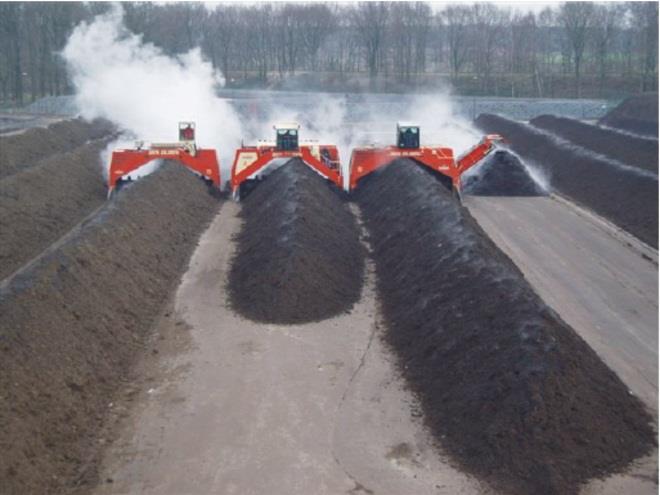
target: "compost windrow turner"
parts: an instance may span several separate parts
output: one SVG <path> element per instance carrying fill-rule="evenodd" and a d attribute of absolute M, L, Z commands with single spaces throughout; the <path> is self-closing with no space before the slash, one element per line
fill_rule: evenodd
<path fill-rule="evenodd" d="M 359 147 L 352 151 L 348 172 L 348 177 L 344 177 L 337 146 L 313 141 L 299 141 L 300 124 L 293 122 L 275 124 L 275 141 L 259 141 L 256 145 L 246 146 L 237 149 L 231 171 L 230 185 L 234 199 L 238 200 L 247 193 L 252 186 L 267 175 L 269 165 L 279 160 L 298 158 L 320 175 L 338 187 L 350 192 L 357 188 L 361 179 L 393 161 L 402 158 L 407 158 L 436 172 L 449 188 L 460 194 L 461 188 L 461 175 L 495 149 L 496 143 L 503 140 L 501 136 L 494 134 L 484 136 L 481 141 L 460 157 L 456 159 L 452 148 L 441 146 L 421 146 L 420 141 L 420 126 L 412 123 L 398 123 L 396 130 L 396 145 Z M 171 143 L 152 143 L 146 148 L 143 142 L 137 142 L 135 148 L 113 151 L 108 177 L 109 197 L 122 181 L 130 178 L 130 173 L 154 159 L 168 159 L 178 161 L 210 182 L 217 188 L 221 187 L 220 169 L 215 150 L 198 148 L 195 141 L 195 123 L 182 121 L 179 125 L 179 141 Z"/>
<path fill-rule="evenodd" d="M 461 175 L 470 168 L 475 165 L 495 149 L 495 143 L 503 141 L 502 137 L 496 134 L 485 135 L 480 142 L 460 157 L 455 160 L 453 149 L 442 146 L 420 146 L 420 126 L 416 124 L 399 122 L 396 131 L 396 145 L 383 147 L 375 146 L 356 148 L 352 152 L 349 170 L 350 174 L 349 189 L 353 190 L 358 187 L 359 181 L 366 176 L 397 159 L 407 158 L 436 172 L 447 178 L 451 184 L 451 188 L 460 194 L 461 188 Z"/>
<path fill-rule="evenodd" d="M 247 191 L 250 185 L 265 176 L 265 170 L 274 160 L 284 158 L 299 158 L 318 173 L 340 188 L 344 188 L 349 192 L 357 188 L 361 179 L 396 159 L 407 158 L 436 172 L 446 179 L 445 183 L 459 194 L 461 189 L 461 175 L 495 149 L 497 142 L 503 141 L 501 136 L 495 134 L 485 135 L 480 142 L 456 160 L 452 149 L 444 146 L 421 146 L 420 141 L 420 125 L 408 123 L 397 123 L 396 145 L 382 147 L 372 146 L 357 148 L 352 151 L 347 180 L 345 181 L 336 145 L 319 143 L 311 141 L 300 143 L 298 139 L 300 126 L 296 123 L 275 124 L 276 141 L 261 141 L 257 145 L 243 147 L 237 150 L 232 168 L 231 186 L 234 199 L 239 200 Z"/>
<path fill-rule="evenodd" d="M 133 149 L 123 149 L 113 151 L 108 174 L 108 198 L 110 198 L 114 190 L 125 180 L 130 180 L 130 173 L 154 160 L 164 159 L 177 161 L 210 182 L 216 189 L 221 187 L 219 163 L 215 149 L 203 149 L 198 147 L 195 140 L 195 122 L 179 122 L 179 141 L 166 143 L 151 143 L 148 147 L 144 147 L 144 142 L 138 141 Z"/>
<path fill-rule="evenodd" d="M 342 176 L 337 146 L 332 144 L 322 144 L 315 141 L 307 141 L 299 142 L 299 135 L 300 125 L 295 122 L 288 122 L 273 125 L 276 133 L 275 141 L 260 141 L 255 145 L 242 147 L 236 151 L 231 173 L 231 185 L 233 198 L 238 201 L 247 191 L 254 182 L 263 178 L 265 170 L 274 160 L 298 158 L 318 173 L 339 187 L 342 187 Z"/>

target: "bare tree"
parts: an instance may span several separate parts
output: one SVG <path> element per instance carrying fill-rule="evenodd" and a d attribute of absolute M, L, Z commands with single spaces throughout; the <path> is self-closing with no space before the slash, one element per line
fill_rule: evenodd
<path fill-rule="evenodd" d="M 439 13 L 432 17 L 430 22 L 429 33 L 430 57 L 432 64 L 433 70 L 440 71 L 445 59 L 444 54 L 444 34 L 445 36 L 443 25 L 442 15 Z"/>
<path fill-rule="evenodd" d="M 428 4 L 421 2 L 415 2 L 413 5 L 413 34 L 415 58 L 414 59 L 414 69 L 416 74 L 424 72 L 426 68 L 427 50 L 428 41 L 431 27 L 432 17 L 431 9 Z"/>
<path fill-rule="evenodd" d="M 596 5 L 594 9 L 592 34 L 593 38 L 594 50 L 598 66 L 599 80 L 599 94 L 603 94 L 606 76 L 608 59 L 612 42 L 615 32 L 620 25 L 625 11 L 621 5 L 613 4 L 605 4 L 601 5 Z"/>
<path fill-rule="evenodd" d="M 21 53 L 21 33 L 19 29 L 21 23 L 22 5 L 18 3 L 0 3 L 0 35 L 5 42 L 3 50 L 7 64 L 6 78 L 12 88 L 13 98 L 20 106 L 23 102 L 23 75 Z"/>
<path fill-rule="evenodd" d="M 366 56 L 366 60 L 370 78 L 373 82 L 378 73 L 379 69 L 378 63 L 381 57 L 381 53 L 384 37 L 386 25 L 389 13 L 389 4 L 386 2 L 360 2 L 353 11 L 353 19 L 358 39 L 360 40 L 364 48 Z"/>
<path fill-rule="evenodd" d="M 221 70 L 225 77 L 229 77 L 231 56 L 236 43 L 238 26 L 238 13 L 235 6 L 230 5 L 217 7 L 210 17 L 210 25 L 209 32 L 208 49 L 211 53 L 211 59 L 220 66 Z"/>
<path fill-rule="evenodd" d="M 401 82 L 410 82 L 412 70 L 414 17 L 413 18 L 411 3 L 397 2 L 392 4 L 391 9 L 392 20 L 389 31 L 389 44 L 392 49 L 392 58 L 393 70 L 398 76 Z"/>
<path fill-rule="evenodd" d="M 638 43 L 640 51 L 641 85 L 641 90 L 644 91 L 655 89 L 657 92 L 658 24 L 658 2 L 630 2 L 630 7 L 633 17 L 633 22 L 638 28 Z"/>
<path fill-rule="evenodd" d="M 446 28 L 448 40 L 448 46 L 450 54 L 450 63 L 452 75 L 455 79 L 464 65 L 468 51 L 468 26 L 470 22 L 471 14 L 470 7 L 465 5 L 448 6 L 443 12 L 442 15 Z"/>
<path fill-rule="evenodd" d="M 527 74 L 531 76 L 532 82 L 532 86 L 536 92 L 536 96 L 542 96 L 543 92 L 543 82 L 540 71 L 538 58 L 540 50 L 539 31 L 534 14 L 530 12 L 525 15 L 517 14 L 513 16 L 510 22 L 511 30 L 511 39 L 510 64 L 512 76 L 512 95 L 515 95 L 515 83 L 514 79 L 516 74 Z"/>
<path fill-rule="evenodd" d="M 493 4 L 487 3 L 478 3 L 473 5 L 472 10 L 473 34 L 474 39 L 472 45 L 473 51 L 472 55 L 475 71 L 480 79 L 482 92 L 486 92 L 489 85 L 494 64 L 494 57 L 500 43 L 498 42 L 503 36 L 505 26 L 508 20 L 508 12 L 502 10 Z"/>
<path fill-rule="evenodd" d="M 335 15 L 327 4 L 311 4 L 305 6 L 301 9 L 299 14 L 301 18 L 299 35 L 303 50 L 312 70 L 318 70 L 318 59 L 319 51 L 323 43 L 330 34 L 337 29 L 337 23 Z"/>
<path fill-rule="evenodd" d="M 484 94 L 498 94 L 506 87 L 506 94 L 521 96 L 566 96 L 567 82 L 574 96 L 622 95 L 637 90 L 656 90 L 658 69 L 658 4 L 653 2 L 609 3 L 571 2 L 559 7 L 548 7 L 537 15 L 520 13 L 492 3 L 450 5 L 435 15 L 427 1 L 410 3 L 368 2 L 356 4 L 282 3 L 220 4 L 212 9 L 201 3 L 149 3 L 131 2 L 122 4 L 126 27 L 169 54 L 179 54 L 197 46 L 233 84 L 267 84 L 274 71 L 282 77 L 294 77 L 305 71 L 324 73 L 319 83 L 358 84 L 349 75 L 367 71 L 372 84 L 425 84 L 427 72 L 450 72 L 457 93 L 477 90 Z M 108 10 L 109 3 L 47 2 L 0 3 L 0 96 L 3 104 L 72 91 L 63 62 L 59 54 L 74 26 L 83 19 L 89 19 Z"/>
<path fill-rule="evenodd" d="M 153 24 L 156 7 L 153 3 L 147 2 L 127 2 L 123 4 L 125 24 L 128 29 L 135 33 L 146 34 L 147 36 L 153 32 L 154 28 Z M 153 40 L 146 38 L 151 42 Z"/>
<path fill-rule="evenodd" d="M 590 25 L 592 21 L 594 10 L 594 4 L 587 2 L 567 2 L 562 5 L 560 13 L 560 18 L 566 33 L 572 52 L 575 80 L 575 94 L 578 99 L 581 95 L 580 78 L 580 71 Z"/>

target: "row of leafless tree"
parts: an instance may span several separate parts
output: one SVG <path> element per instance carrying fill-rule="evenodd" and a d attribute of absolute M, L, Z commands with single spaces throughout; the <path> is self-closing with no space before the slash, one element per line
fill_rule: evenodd
<path fill-rule="evenodd" d="M 533 14 L 505 8 L 492 3 L 458 4 L 436 9 L 424 2 L 368 2 L 353 4 L 311 3 L 278 3 L 220 4 L 213 10 L 200 3 L 143 3 L 124 3 L 126 27 L 173 55 L 197 46 L 226 75 L 231 84 L 271 84 L 307 76 L 304 83 L 329 86 L 364 79 L 373 85 L 383 80 L 403 89 L 451 80 L 459 93 L 552 96 L 610 95 L 641 90 L 657 90 L 658 60 L 658 2 L 601 3 L 571 2 Z M 105 3 L 0 3 L 0 98 L 20 103 L 25 99 L 71 91 L 59 53 L 74 25 L 109 8 Z"/>

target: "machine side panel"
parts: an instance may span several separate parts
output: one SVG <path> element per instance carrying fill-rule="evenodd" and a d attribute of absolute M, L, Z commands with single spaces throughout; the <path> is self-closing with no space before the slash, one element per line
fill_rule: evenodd
<path fill-rule="evenodd" d="M 219 163 L 215 150 L 211 149 L 197 149 L 194 155 L 184 148 L 158 148 L 145 150 L 118 150 L 113 152 L 108 174 L 109 195 L 116 186 L 121 177 L 156 159 L 168 159 L 178 161 L 185 166 L 211 180 L 215 186 L 219 188 L 221 184 Z"/>
<path fill-rule="evenodd" d="M 399 158 L 408 158 L 454 179 L 456 175 L 456 168 L 452 150 L 448 148 L 436 147 L 437 148 L 423 147 L 418 149 L 404 150 L 392 146 L 384 148 L 360 148 L 353 150 L 350 165 L 350 189 L 356 188 L 359 180 L 381 167 Z"/>

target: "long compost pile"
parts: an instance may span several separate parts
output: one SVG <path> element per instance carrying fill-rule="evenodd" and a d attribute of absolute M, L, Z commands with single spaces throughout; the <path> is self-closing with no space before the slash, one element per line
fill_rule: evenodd
<path fill-rule="evenodd" d="M 629 97 L 599 120 L 599 124 L 642 135 L 658 137 L 658 93 L 649 93 Z"/>
<path fill-rule="evenodd" d="M 648 172 L 628 167 L 615 166 L 600 157 L 577 153 L 573 149 L 562 146 L 545 134 L 538 132 L 531 126 L 513 121 L 496 115 L 482 114 L 475 121 L 476 125 L 486 133 L 499 133 L 505 137 L 514 151 L 525 159 L 533 161 L 535 165 L 541 167 L 550 180 L 552 188 L 576 202 L 589 208 L 653 247 L 658 247 L 658 178 Z"/>
<path fill-rule="evenodd" d="M 38 164 L 41 159 L 60 153 L 64 153 L 84 144 L 89 141 L 99 139 L 115 132 L 113 124 L 108 121 L 100 119 L 88 122 L 79 118 L 55 123 L 45 128 L 33 128 L 19 134 L 0 137 L 0 178 L 6 177 L 20 171 Z"/>
<path fill-rule="evenodd" d="M 68 493 L 83 484 L 94 484 L 99 456 L 98 433 L 115 393 L 126 379 L 132 363 L 144 348 L 144 343 L 153 323 L 185 268 L 199 235 L 217 210 L 218 200 L 209 195 L 206 185 L 180 166 L 168 165 L 126 189 L 69 239 L 14 278 L 0 293 L 0 354 L 2 365 L 0 376 L 0 491 L 5 495 L 36 493 Z"/>
<path fill-rule="evenodd" d="M 332 187 L 301 161 L 293 160 L 271 173 L 243 202 L 240 215 L 244 224 L 236 239 L 237 247 L 230 271 L 228 288 L 231 304 L 236 311 L 253 321 L 283 324 L 293 324 L 321 320 L 346 312 L 359 300 L 362 285 L 365 252 L 360 240 L 358 225 L 347 204 Z"/>
<path fill-rule="evenodd" d="M 400 160 L 364 180 L 357 197 L 371 241 L 376 266 L 377 284 L 387 329 L 386 338 L 397 355 L 402 372 L 420 398 L 428 425 L 441 445 L 463 468 L 505 492 L 532 494 L 575 494 L 586 480 L 624 468 L 631 461 L 649 452 L 655 442 L 651 419 L 641 403 L 578 335 L 541 301 L 512 262 L 487 237 L 465 209 L 452 200 L 450 192 L 419 167 Z"/>
<path fill-rule="evenodd" d="M 101 139 L 81 146 L 69 152 L 57 153 L 40 161 L 35 165 L 24 169 L 0 180 L 0 279 L 8 276 L 46 248 L 105 202 L 107 191 L 101 172 L 99 153 L 107 145 L 108 139 Z"/>
<path fill-rule="evenodd" d="M 658 173 L 658 141 L 656 140 L 635 137 L 612 130 L 581 122 L 577 120 L 549 115 L 542 115 L 529 121 L 533 126 L 553 133 L 577 145 L 619 161 L 624 164 L 653 172 Z"/>
<path fill-rule="evenodd" d="M 462 192 L 469 195 L 482 196 L 541 196 L 547 194 L 543 187 L 535 181 L 523 163 L 513 154 L 505 150 L 498 150 L 489 155 L 477 165 L 468 170 L 462 177 Z"/>

